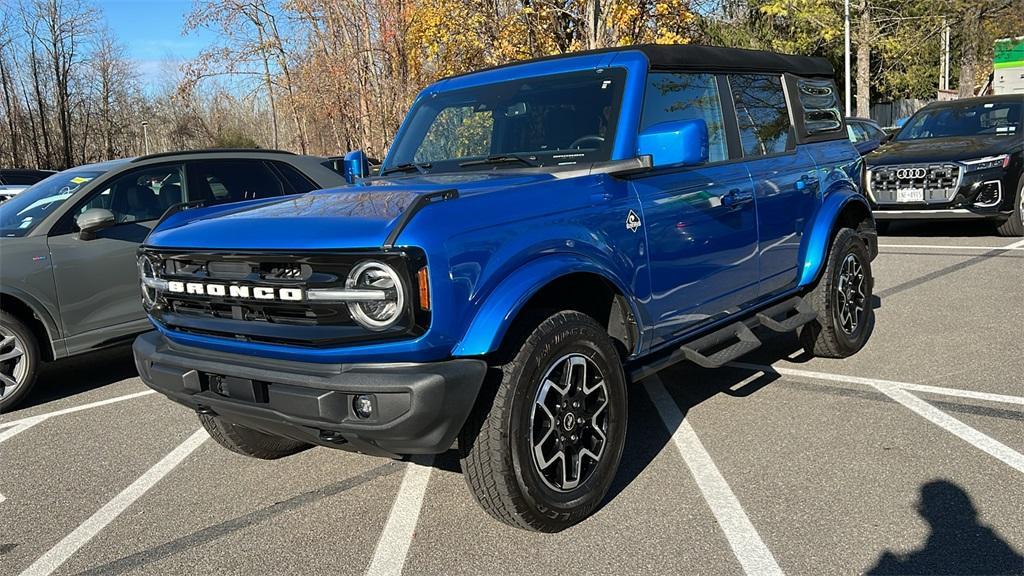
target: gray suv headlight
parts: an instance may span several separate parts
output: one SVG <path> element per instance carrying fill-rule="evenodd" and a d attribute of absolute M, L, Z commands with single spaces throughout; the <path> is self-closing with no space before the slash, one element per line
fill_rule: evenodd
<path fill-rule="evenodd" d="M 346 288 L 352 290 L 378 291 L 375 298 L 348 302 L 347 306 L 351 315 L 360 325 L 375 331 L 383 330 L 393 325 L 401 318 L 405 304 L 405 292 L 400 275 L 390 266 L 381 262 L 368 260 L 359 263 L 351 269 L 346 282 Z"/>

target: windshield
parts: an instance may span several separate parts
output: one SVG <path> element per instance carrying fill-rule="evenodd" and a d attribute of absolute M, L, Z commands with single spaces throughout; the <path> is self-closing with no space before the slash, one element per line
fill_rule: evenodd
<path fill-rule="evenodd" d="M 10 237 L 27 235 L 41 221 L 61 205 L 85 184 L 104 173 L 102 170 L 73 169 L 55 174 L 37 183 L 0 205 L 0 236 Z"/>
<path fill-rule="evenodd" d="M 454 91 L 434 93 L 421 98 L 411 111 L 407 126 L 382 170 L 384 174 L 416 163 L 418 171 L 441 172 L 532 166 L 550 166 L 605 161 L 610 159 L 625 74 L 623 69 L 606 69 L 523 79 Z"/>
<path fill-rule="evenodd" d="M 896 137 L 896 141 L 949 137 L 984 135 L 1017 136 L 1021 135 L 1022 111 L 1024 104 L 1020 101 L 1008 101 L 1004 102 L 980 102 L 945 105 L 921 110 L 908 121 Z"/>

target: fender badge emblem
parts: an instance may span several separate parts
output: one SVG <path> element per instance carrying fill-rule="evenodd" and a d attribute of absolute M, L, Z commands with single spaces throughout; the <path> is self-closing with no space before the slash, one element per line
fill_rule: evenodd
<path fill-rule="evenodd" d="M 630 210 L 627 216 L 626 221 L 626 227 L 629 231 L 634 232 L 641 226 L 641 220 L 633 210 Z"/>

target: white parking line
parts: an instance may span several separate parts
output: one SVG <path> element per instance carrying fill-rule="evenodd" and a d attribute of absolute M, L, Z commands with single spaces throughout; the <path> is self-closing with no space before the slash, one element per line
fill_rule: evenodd
<path fill-rule="evenodd" d="M 19 424 L 10 427 L 1 432 L 0 433 L 0 443 L 2 443 L 26 430 L 47 419 L 46 417 L 35 417 L 32 418 L 21 420 Z"/>
<path fill-rule="evenodd" d="M 874 386 L 884 394 L 926 419 L 959 437 L 963 440 L 1003 462 L 1019 472 L 1024 473 L 1024 455 L 1018 452 L 987 435 L 951 416 L 906 391 L 899 388 L 883 385 Z"/>
<path fill-rule="evenodd" d="M 907 390 L 932 394 L 973 399 L 1001 403 L 1024 405 L 1024 397 L 950 388 L 901 382 L 895 381 L 851 376 L 797 369 L 740 362 L 731 362 L 729 366 L 763 372 L 773 372 L 783 375 L 843 383 L 851 383 L 864 385 L 872 387 L 887 386 Z"/>
<path fill-rule="evenodd" d="M 45 419 L 90 409 L 117 403 L 157 393 L 157 390 L 146 389 L 133 394 L 128 394 L 77 406 L 66 408 L 15 420 L 9 420 L 5 422 L 0 422 L 0 428 L 5 428 L 31 422 L 36 424 Z"/>
<path fill-rule="evenodd" d="M 51 574 L 151 488 L 170 472 L 210 436 L 202 427 L 121 492 L 24 571 L 20 576 L 46 576 Z"/>
<path fill-rule="evenodd" d="M 2 494 L 0 494 L 0 503 L 1 503 L 5 502 L 7 498 Z"/>
<path fill-rule="evenodd" d="M 408 463 L 399 491 L 366 573 L 367 576 L 396 576 L 401 574 L 410 548 L 432 469 L 433 457 L 419 461 Z"/>
<path fill-rule="evenodd" d="M 783 574 L 773 555 L 761 539 L 738 500 L 690 425 L 684 418 L 678 406 L 665 389 L 657 375 L 644 379 L 644 386 L 667 428 L 672 434 L 672 440 L 694 478 L 699 488 L 725 535 L 736 557 L 746 574 L 768 575 Z"/>
<path fill-rule="evenodd" d="M 959 246 L 941 245 L 902 244 L 879 244 L 879 248 L 899 248 L 922 249 L 939 249 L 962 250 L 994 251 L 1011 250 L 1024 250 L 1024 243 L 1015 243 L 1008 246 L 993 247 L 987 246 L 969 246 L 963 245 Z"/>
<path fill-rule="evenodd" d="M 884 380 L 836 375 L 827 373 L 735 362 L 731 366 L 765 372 L 773 372 L 783 375 L 803 377 L 819 380 L 860 384 L 872 387 L 919 415 L 1024 474 L 1024 455 L 933 406 L 925 401 L 909 393 L 908 389 L 929 393 L 1017 404 L 1024 404 L 1024 399 L 1019 397 L 913 384 Z"/>

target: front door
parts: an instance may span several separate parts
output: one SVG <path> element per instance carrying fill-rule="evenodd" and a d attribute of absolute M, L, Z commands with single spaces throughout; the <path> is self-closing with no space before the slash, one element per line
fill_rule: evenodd
<path fill-rule="evenodd" d="M 684 167 L 658 167 L 648 175 L 631 181 L 642 205 L 642 228 L 646 235 L 652 294 L 647 305 L 654 324 L 653 347 L 665 343 L 700 325 L 720 318 L 757 297 L 758 261 L 757 207 L 749 174 L 742 163 L 731 163 L 718 79 L 710 74 L 654 72 L 649 75 L 641 129 L 667 120 L 704 119 L 709 129 L 709 156 L 707 165 Z"/>
<path fill-rule="evenodd" d="M 50 236 L 48 240 L 61 315 L 71 354 L 75 352 L 72 348 L 86 348 L 142 330 L 147 325 L 141 302 L 136 251 L 168 206 L 183 201 L 182 170 L 180 163 L 145 167 L 114 177 L 108 185 L 102 186 L 77 206 L 54 229 L 59 232 Z M 74 222 L 75 217 L 91 208 L 102 208 L 112 211 L 117 224 L 100 231 L 92 240 L 81 240 Z"/>

